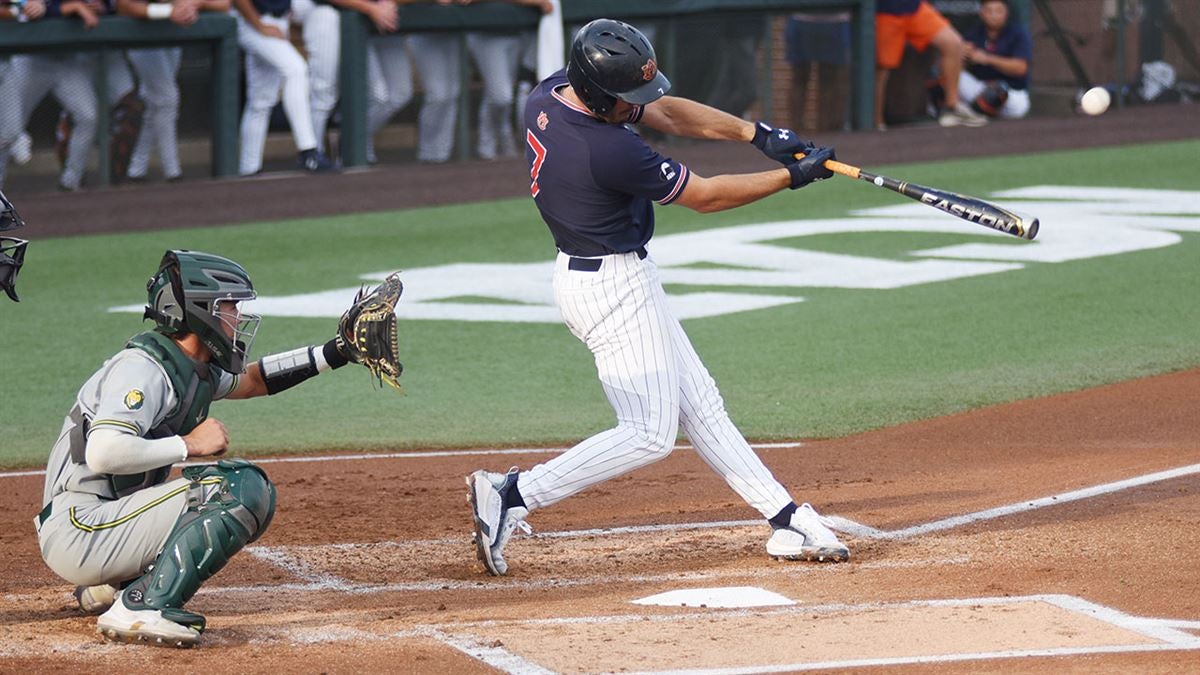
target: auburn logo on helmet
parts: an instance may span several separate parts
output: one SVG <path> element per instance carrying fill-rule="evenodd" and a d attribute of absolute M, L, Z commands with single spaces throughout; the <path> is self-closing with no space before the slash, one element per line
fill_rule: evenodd
<path fill-rule="evenodd" d="M 657 66 L 655 60 L 651 58 L 647 60 L 646 64 L 641 68 L 643 80 L 648 81 L 652 80 L 657 75 Z"/>

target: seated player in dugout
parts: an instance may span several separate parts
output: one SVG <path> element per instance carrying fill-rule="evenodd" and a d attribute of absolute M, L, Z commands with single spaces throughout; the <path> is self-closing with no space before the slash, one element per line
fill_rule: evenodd
<path fill-rule="evenodd" d="M 877 129 L 885 129 L 884 110 L 887 85 L 891 72 L 901 65 L 906 44 L 911 44 L 918 52 L 923 52 L 931 45 L 939 51 L 939 80 L 944 93 L 944 99 L 937 123 L 944 127 L 959 126 L 984 126 L 988 120 L 959 99 L 957 85 L 963 66 L 964 43 L 962 37 L 940 13 L 926 0 L 877 0 L 875 21 L 876 33 L 876 78 L 875 123 Z"/>
<path fill-rule="evenodd" d="M 959 98 L 969 103 L 973 109 L 988 116 L 1014 119 L 1026 116 L 1031 108 L 1028 87 L 1032 54 L 1031 37 L 1019 21 L 1012 20 L 1008 0 L 981 0 L 979 14 L 980 24 L 964 36 L 965 44 L 964 56 L 966 67 L 960 75 L 958 83 Z"/>
<path fill-rule="evenodd" d="M 82 385 L 68 414 L 47 465 L 42 511 L 34 518 L 42 557 L 51 570 L 77 587 L 75 594 L 85 612 L 101 612 L 96 628 L 106 639 L 184 647 L 195 645 L 205 627 L 205 617 L 182 609 L 204 581 L 221 569 L 233 554 L 262 535 L 274 517 L 275 487 L 259 467 L 242 459 L 223 459 L 214 464 L 186 466 L 180 478 L 167 481 L 172 465 L 187 459 L 217 457 L 230 447 L 225 425 L 209 416 L 209 405 L 217 399 L 242 399 L 278 393 L 347 362 L 337 340 L 265 357 L 247 367 L 246 360 L 260 317 L 239 312 L 238 303 L 257 297 L 250 279 L 241 264 L 209 253 L 169 250 L 147 285 L 148 301 L 144 316 L 156 322 L 153 330 L 137 334 Z"/>
<path fill-rule="evenodd" d="M 503 551 L 517 528 L 527 531 L 526 516 L 603 482 L 662 459 L 672 452 L 681 426 L 698 453 L 771 528 L 765 551 L 776 558 L 830 562 L 848 561 L 850 552 L 809 504 L 798 505 L 759 458 L 730 419 L 716 385 L 672 311 L 654 260 L 647 249 L 654 230 L 654 204 L 678 204 L 700 213 L 732 209 L 789 189 L 798 189 L 833 175 L 824 162 L 836 158 L 833 148 L 818 147 L 788 130 L 750 122 L 691 100 L 665 95 L 672 85 L 658 68 L 654 48 L 638 29 L 616 20 L 598 19 L 584 26 L 574 38 L 567 68 L 549 76 L 530 93 L 524 112 L 532 197 L 558 248 L 553 284 L 555 301 L 570 331 L 593 352 L 598 378 L 617 417 L 617 426 L 586 439 L 559 456 L 524 471 L 477 471 L 467 477 L 477 553 L 489 573 L 503 576 L 509 569 Z M 655 151 L 625 125 L 636 123 L 675 136 L 750 143 L 783 166 L 757 173 L 702 176 Z"/>

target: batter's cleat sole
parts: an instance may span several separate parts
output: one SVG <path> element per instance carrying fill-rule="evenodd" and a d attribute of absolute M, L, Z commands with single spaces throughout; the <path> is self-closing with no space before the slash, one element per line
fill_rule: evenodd
<path fill-rule="evenodd" d="M 482 562 L 489 573 L 495 576 L 504 575 L 507 570 L 507 564 L 500 568 L 492 554 L 492 548 L 499 530 L 502 499 L 499 493 L 485 471 L 479 470 L 466 477 L 466 483 L 468 487 L 468 500 L 472 509 L 474 536 L 477 558 Z"/>
<path fill-rule="evenodd" d="M 97 630 L 105 639 L 116 642 L 148 644 L 154 646 L 181 648 L 191 648 L 197 644 L 201 635 L 200 630 L 165 618 L 162 611 L 149 609 L 137 610 L 127 607 L 121 599 L 121 595 L 118 591 L 112 607 L 97 619 Z M 202 626 L 204 618 L 179 610 L 175 610 L 177 615 L 195 617 Z"/>

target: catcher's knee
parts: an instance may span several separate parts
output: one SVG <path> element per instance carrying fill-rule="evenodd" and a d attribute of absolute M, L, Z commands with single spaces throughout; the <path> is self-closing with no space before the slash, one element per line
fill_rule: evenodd
<path fill-rule="evenodd" d="M 254 542 L 268 527 L 275 513 L 276 491 L 274 486 L 260 467 L 248 461 L 240 459 L 224 459 L 213 465 L 185 469 L 184 476 L 194 481 L 203 482 L 207 479 L 221 479 L 218 488 L 205 503 L 196 508 L 200 511 L 222 508 L 236 519 L 246 531 L 249 538 L 245 543 Z"/>
<path fill-rule="evenodd" d="M 274 487 L 261 469 L 246 460 L 222 460 L 215 465 L 188 467 L 183 475 L 200 488 L 216 487 L 205 502 L 190 505 L 176 524 L 151 570 L 134 581 L 126 590 L 126 604 L 132 608 L 178 608 L 188 601 L 205 581 L 225 566 L 229 559 L 247 544 L 257 539 L 267 528 L 274 514 L 276 496 Z"/>

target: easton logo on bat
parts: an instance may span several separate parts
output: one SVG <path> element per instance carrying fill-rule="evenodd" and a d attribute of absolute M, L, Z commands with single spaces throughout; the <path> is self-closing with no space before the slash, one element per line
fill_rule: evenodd
<path fill-rule="evenodd" d="M 942 193 L 923 191 L 920 197 L 921 202 L 933 206 L 960 218 L 1009 233 L 1018 234 L 1022 231 L 1017 221 L 995 214 L 975 209 L 963 204 L 951 201 Z"/>

